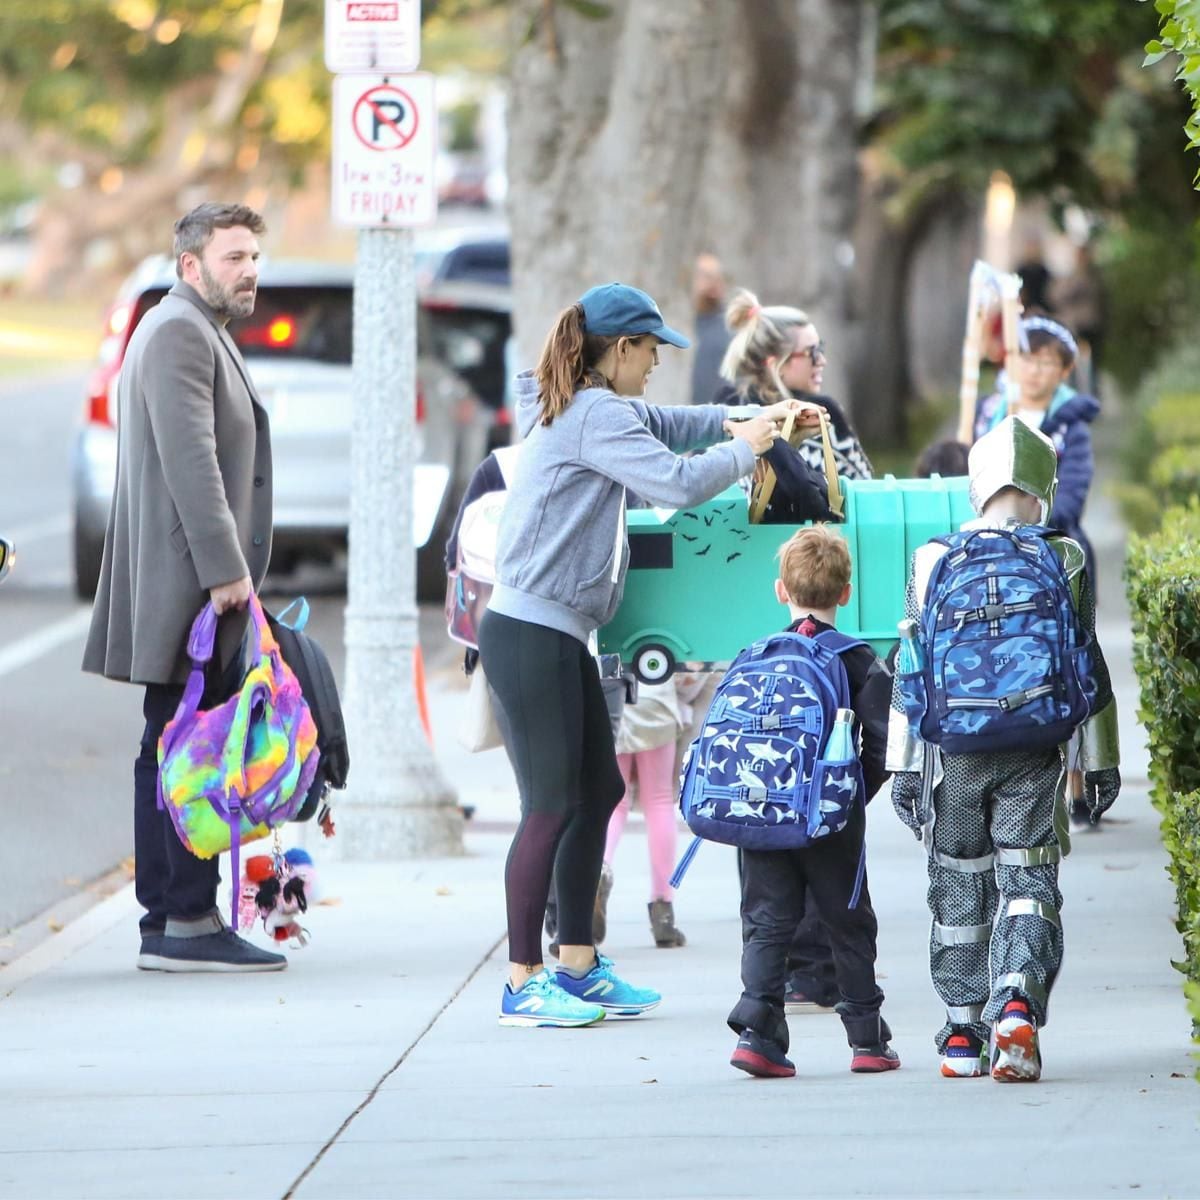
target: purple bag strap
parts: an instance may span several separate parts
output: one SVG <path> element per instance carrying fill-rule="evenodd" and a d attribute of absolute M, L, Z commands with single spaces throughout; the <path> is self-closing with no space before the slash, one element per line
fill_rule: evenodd
<path fill-rule="evenodd" d="M 182 731 L 185 719 L 190 720 L 198 710 L 205 689 L 205 670 L 215 651 L 218 617 L 211 603 L 207 601 L 194 620 L 186 648 L 193 665 L 182 698 L 173 720 L 173 727 L 164 739 L 164 749 L 169 753 Z M 251 591 L 248 606 L 254 638 L 253 660 L 257 662 L 262 652 L 262 633 L 267 627 L 265 614 L 256 593 Z"/>

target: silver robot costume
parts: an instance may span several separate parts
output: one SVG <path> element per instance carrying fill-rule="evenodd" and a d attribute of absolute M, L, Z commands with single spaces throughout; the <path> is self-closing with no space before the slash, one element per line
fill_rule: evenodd
<path fill-rule="evenodd" d="M 1048 999 L 1061 962 L 1063 941 L 1057 864 L 1070 849 L 1065 800 L 1066 761 L 1064 749 L 977 754 L 946 754 L 921 742 L 906 722 L 898 693 L 894 689 L 886 765 L 896 774 L 893 799 L 901 819 L 921 835 L 928 854 L 931 977 L 946 1007 L 946 1023 L 934 1039 L 940 1053 L 955 1030 L 969 1028 L 986 1044 L 990 1028 L 1011 998 L 1024 997 L 1038 1026 L 1046 1024 Z M 1022 525 L 1005 498 L 983 512 L 1004 488 L 1013 488 L 1038 500 L 1043 522 L 1053 502 L 1057 464 L 1052 442 L 1020 420 L 1009 417 L 975 444 L 969 455 L 970 497 L 979 518 L 963 527 L 972 530 Z M 1089 772 L 1119 766 L 1116 709 L 1107 667 L 1096 643 L 1097 704 L 1082 730 L 1082 767 Z M 1066 567 L 1082 628 L 1094 637 L 1095 609 L 1081 547 L 1061 535 L 1049 541 Z M 914 553 L 906 597 L 906 617 L 918 618 L 932 568 L 946 548 L 931 542 Z"/>

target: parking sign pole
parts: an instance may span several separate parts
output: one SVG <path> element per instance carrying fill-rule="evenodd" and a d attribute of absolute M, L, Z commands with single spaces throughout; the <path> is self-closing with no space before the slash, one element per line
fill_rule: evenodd
<path fill-rule="evenodd" d="M 416 295 L 412 226 L 431 223 L 437 211 L 433 187 L 437 121 L 432 77 L 414 73 L 420 58 L 420 0 L 326 0 L 325 60 L 334 77 L 331 195 L 334 220 L 358 228 L 354 290 L 351 476 L 348 589 L 345 628 L 346 661 L 345 712 L 352 762 L 346 797 L 337 801 L 338 835 L 330 847 L 339 858 L 381 860 L 463 852 L 461 810 L 436 761 L 420 717 L 415 666 L 418 638 L 413 512 L 416 423 Z"/>
<path fill-rule="evenodd" d="M 364 228 L 358 234 L 354 295 L 353 397 L 348 599 L 345 622 L 347 730 L 353 757 L 347 796 L 337 803 L 338 835 L 331 846 L 341 859 L 384 859 L 462 853 L 462 818 L 454 793 L 440 771 L 419 719 L 414 682 L 414 660 L 418 639 L 413 532 L 413 468 L 415 457 L 416 343 L 416 298 L 412 235 L 408 229 Z"/>

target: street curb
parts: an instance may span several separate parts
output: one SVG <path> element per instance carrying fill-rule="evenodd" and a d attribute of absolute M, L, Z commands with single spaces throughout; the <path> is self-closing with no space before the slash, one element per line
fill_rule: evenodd
<path fill-rule="evenodd" d="M 114 893 L 106 897 L 66 924 L 60 933 L 50 935 L 0 968 L 0 1001 L 9 997 L 18 987 L 69 958 L 124 919 L 135 922 L 139 911 L 134 886 L 131 880 Z M 19 939 L 23 931 L 39 924 L 45 929 L 45 922 L 57 911 L 61 911 L 61 901 L 12 932 Z"/>

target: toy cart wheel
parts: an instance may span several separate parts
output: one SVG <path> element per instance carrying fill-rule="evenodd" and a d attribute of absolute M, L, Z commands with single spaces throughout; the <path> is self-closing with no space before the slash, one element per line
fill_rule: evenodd
<path fill-rule="evenodd" d="M 644 647 L 637 652 L 633 664 L 634 673 L 641 682 L 649 684 L 661 683 L 672 676 L 676 665 L 673 655 L 669 649 L 659 644 L 653 644 Z"/>

